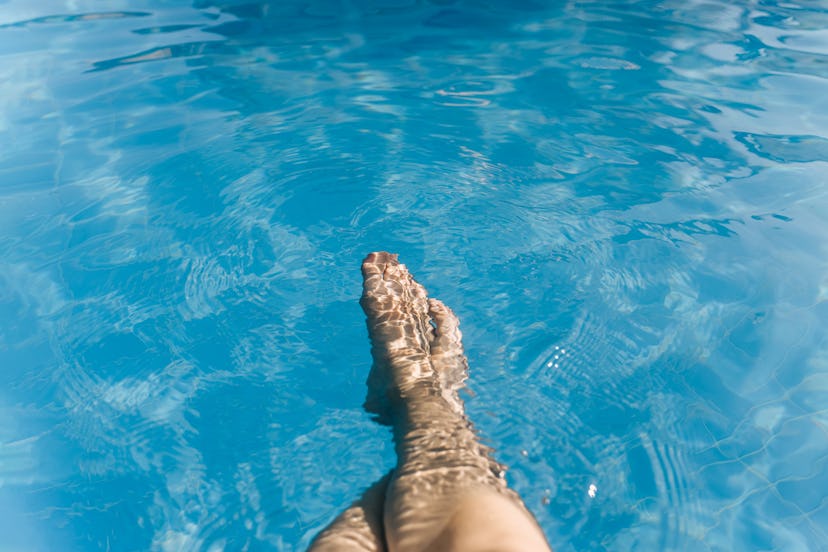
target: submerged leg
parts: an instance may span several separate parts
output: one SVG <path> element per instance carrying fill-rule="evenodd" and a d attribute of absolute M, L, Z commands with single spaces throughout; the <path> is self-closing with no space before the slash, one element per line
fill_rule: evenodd
<path fill-rule="evenodd" d="M 385 496 L 390 476 L 386 475 L 367 489 L 361 497 L 342 513 L 313 540 L 308 552 L 386 552 L 382 514 Z"/>
<path fill-rule="evenodd" d="M 515 492 L 507 488 L 502 467 L 491 458 L 489 449 L 480 443 L 457 393 L 466 377 L 467 365 L 456 317 L 450 309 L 437 300 L 427 298 L 425 290 L 398 261 L 396 255 L 382 252 L 369 254 L 363 263 L 364 288 L 361 303 L 366 314 L 374 362 L 369 380 L 369 398 L 366 402 L 381 419 L 392 425 L 398 461 L 386 493 L 384 508 L 385 539 L 389 552 L 458 551 L 470 552 L 487 550 L 532 552 L 550 550 L 541 531 Z"/>

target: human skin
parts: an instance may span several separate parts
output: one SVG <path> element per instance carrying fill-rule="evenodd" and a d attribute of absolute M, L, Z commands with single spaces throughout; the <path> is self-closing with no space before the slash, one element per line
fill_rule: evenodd
<path fill-rule="evenodd" d="M 428 298 L 427 293 L 393 254 L 380 252 L 368 254 L 362 265 L 363 294 L 360 302 L 366 314 L 374 364 L 368 378 L 369 391 L 365 406 L 379 421 L 392 427 L 398 461 L 395 469 L 371 488 L 326 528 L 311 545 L 310 552 L 344 551 L 431 552 L 550 552 L 543 533 L 516 493 L 507 487 L 503 466 L 493 459 L 489 448 L 481 444 L 458 395 L 469 372 L 456 315 L 438 299 Z"/>

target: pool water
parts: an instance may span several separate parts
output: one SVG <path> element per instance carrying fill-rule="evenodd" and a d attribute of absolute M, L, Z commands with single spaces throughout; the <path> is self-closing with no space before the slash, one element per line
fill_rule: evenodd
<path fill-rule="evenodd" d="M 0 552 L 107 550 L 304 550 L 315 533 L 395 463 L 389 433 L 362 410 L 370 356 L 360 297 L 359 261 L 372 250 L 396 251 L 426 288 L 458 312 L 471 368 L 466 408 L 557 550 L 828 550 L 828 23 L 828 8 L 821 2 L 463 0 L 241 1 L 112 0 L 4 0 L 0 10 Z"/>

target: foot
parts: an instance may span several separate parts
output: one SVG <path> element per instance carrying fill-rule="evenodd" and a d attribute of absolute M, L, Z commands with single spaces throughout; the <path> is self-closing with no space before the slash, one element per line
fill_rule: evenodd
<path fill-rule="evenodd" d="M 369 335 L 372 345 L 373 364 L 368 379 L 368 396 L 365 403 L 366 410 L 376 415 L 379 422 L 391 425 L 393 410 L 405 402 L 405 398 L 417 388 L 438 388 L 430 356 L 434 334 L 427 295 L 423 286 L 416 282 L 403 264 L 399 263 L 396 255 L 384 252 L 370 253 L 362 263 L 363 283 L 363 293 L 360 303 L 366 313 Z"/>
<path fill-rule="evenodd" d="M 468 375 L 468 363 L 464 353 L 462 342 L 462 334 L 459 329 L 459 322 L 453 311 L 438 299 L 428 298 L 429 313 L 434 327 L 434 336 L 430 344 L 430 360 L 439 382 L 441 393 L 446 402 L 457 414 L 464 415 L 464 406 L 457 392 L 463 387 Z"/>
<path fill-rule="evenodd" d="M 363 294 L 360 302 L 366 314 L 374 362 L 368 378 L 368 394 L 365 404 L 366 410 L 376 415 L 378 421 L 391 426 L 393 409 L 402 406 L 414 397 L 422 397 L 422 393 L 442 396 L 449 407 L 457 414 L 463 414 L 463 406 L 457 393 L 466 380 L 468 367 L 464 353 L 458 319 L 450 309 L 437 299 L 428 298 L 427 293 L 394 254 L 379 252 L 369 254 L 362 264 Z"/>

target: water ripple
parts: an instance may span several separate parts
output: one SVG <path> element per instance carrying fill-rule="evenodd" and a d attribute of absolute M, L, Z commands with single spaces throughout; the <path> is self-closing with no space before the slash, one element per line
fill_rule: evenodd
<path fill-rule="evenodd" d="M 108 70 L 131 65 L 170 59 L 199 57 L 224 51 L 225 47 L 210 41 L 182 43 L 152 48 L 129 55 L 94 62 L 91 72 Z"/>
<path fill-rule="evenodd" d="M 828 385 L 826 232 L 826 12 L 815 6 L 667 1 L 654 10 L 648 2 L 491 2 L 486 5 L 391 1 L 352 4 L 202 0 L 187 6 L 150 2 L 139 11 L 101 12 L 87 0 L 75 7 L 12 1 L 3 5 L 0 124 L 0 255 L 0 531 L 15 528 L 12 547 L 35 550 L 301 548 L 334 514 L 393 463 L 388 436 L 361 412 L 369 357 L 359 305 L 359 261 L 367 250 L 392 249 L 460 316 L 471 365 L 469 412 L 558 549 L 825 549 Z"/>
<path fill-rule="evenodd" d="M 73 14 L 55 15 L 51 15 L 33 18 L 0 25 L 0 29 L 11 27 L 24 27 L 33 24 L 47 24 L 66 23 L 88 21 L 96 21 L 112 19 L 121 19 L 152 16 L 150 12 L 112 11 L 110 12 L 94 12 Z"/>

